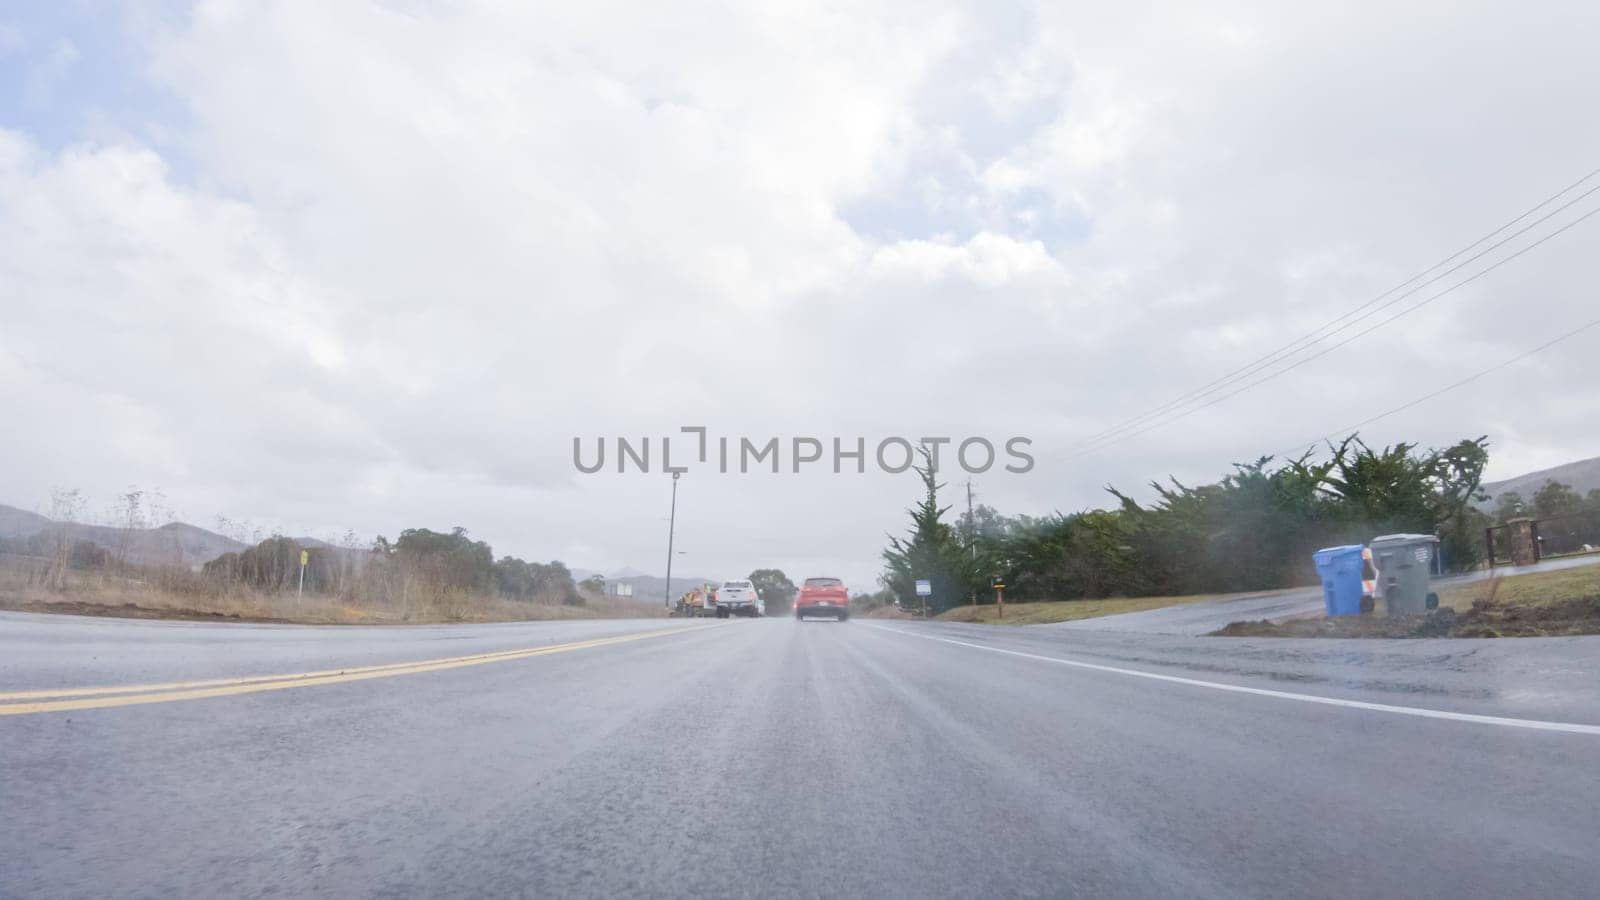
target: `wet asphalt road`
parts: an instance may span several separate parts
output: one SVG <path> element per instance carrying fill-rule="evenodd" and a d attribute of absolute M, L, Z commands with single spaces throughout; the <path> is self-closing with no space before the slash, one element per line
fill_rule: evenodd
<path fill-rule="evenodd" d="M 744 621 L 698 627 L 663 621 L 353 629 L 137 622 L 0 615 L 0 693 L 273 674 L 465 656 L 662 630 L 653 637 L 453 668 L 202 699 L 0 716 L 0 896 L 908 896 L 1424 897 L 1591 896 L 1600 878 L 1600 734 L 1546 731 L 1296 700 L 1306 697 L 1522 719 L 1600 724 L 1600 642 L 1587 638 L 1490 641 L 1266 641 L 887 622 Z"/>

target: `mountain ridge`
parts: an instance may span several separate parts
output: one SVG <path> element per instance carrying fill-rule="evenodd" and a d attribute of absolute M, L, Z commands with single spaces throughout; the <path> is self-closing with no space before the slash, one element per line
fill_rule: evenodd
<path fill-rule="evenodd" d="M 1600 456 L 1586 459 L 1578 460 L 1496 481 L 1483 483 L 1482 490 L 1490 496 L 1482 505 L 1491 505 L 1496 497 L 1507 492 L 1515 492 L 1521 495 L 1525 501 L 1531 501 L 1533 496 L 1546 482 L 1551 480 L 1565 484 L 1581 495 L 1600 488 Z"/>

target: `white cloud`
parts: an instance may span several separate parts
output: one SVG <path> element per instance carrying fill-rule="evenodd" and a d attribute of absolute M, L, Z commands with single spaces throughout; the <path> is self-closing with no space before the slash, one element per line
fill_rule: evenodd
<path fill-rule="evenodd" d="M 1445 33 L 1425 5 L 1309 12 L 1252 3 L 1219 12 L 1043 5 L 1012 17 L 986 5 L 529 7 L 205 4 L 166 30 L 138 32 L 151 77 L 179 102 L 185 116 L 119 132 L 169 135 L 171 159 L 131 140 L 45 152 L 24 132 L 0 134 L 0 399 L 33 440 L 0 475 L 0 500 L 26 504 L 56 481 L 108 492 L 130 481 L 159 484 L 191 518 L 255 516 L 315 532 L 465 524 L 507 553 L 659 569 L 665 480 L 571 473 L 571 436 L 662 435 L 689 423 L 756 435 L 1031 434 L 1041 463 L 1028 479 L 980 478 L 983 500 L 1030 513 L 1101 503 L 1104 483 L 1133 486 L 1170 472 L 1194 481 L 1437 386 L 1548 338 L 1591 307 L 1582 231 L 1411 317 L 1409 333 L 1369 339 L 1250 393 L 1097 455 L 1067 457 L 1073 442 L 1227 372 L 1398 282 L 1585 170 L 1600 127 L 1569 114 L 1594 104 L 1593 26 L 1577 11 L 1552 8 L 1512 23 L 1463 11 Z M 695 573 L 713 576 L 769 562 L 870 580 L 883 534 L 915 491 L 906 480 L 691 476 L 685 481 L 680 536 Z M 1496 469 L 1600 450 L 1547 384 L 1582 383 L 1587 352 L 1577 344 L 1547 354 L 1530 385 L 1522 369 L 1374 428 L 1374 440 L 1505 436 Z"/>
<path fill-rule="evenodd" d="M 25 39 L 21 29 L 11 23 L 0 21 L 0 58 L 23 47 L 25 43 Z"/>

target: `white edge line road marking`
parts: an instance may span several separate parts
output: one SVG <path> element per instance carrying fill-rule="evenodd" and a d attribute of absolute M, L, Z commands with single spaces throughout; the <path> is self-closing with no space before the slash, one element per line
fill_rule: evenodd
<path fill-rule="evenodd" d="M 986 651 L 1084 669 L 1229 692 L 1338 707 L 1504 727 L 1600 736 L 1600 725 L 1536 720 L 1454 712 L 1434 709 L 1385 704 L 1229 684 L 1091 663 L 1000 648 L 878 625 L 868 625 L 879 630 Z"/>

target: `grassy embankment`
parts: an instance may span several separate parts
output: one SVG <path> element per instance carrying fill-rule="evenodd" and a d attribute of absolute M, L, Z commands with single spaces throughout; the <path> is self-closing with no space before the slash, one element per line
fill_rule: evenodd
<path fill-rule="evenodd" d="M 937 616 L 937 621 L 1014 625 L 1044 624 L 1136 612 L 1194 603 L 1237 599 L 1255 596 L 1265 592 L 1148 597 L 1125 597 L 1056 601 L 1005 603 L 1003 617 L 995 604 L 956 607 Z M 918 618 L 911 614 L 885 608 L 867 615 L 876 618 Z"/>
<path fill-rule="evenodd" d="M 1320 617 L 1281 622 L 1235 622 L 1216 633 L 1225 636 L 1327 637 L 1510 637 L 1600 634 L 1600 564 L 1571 569 L 1493 578 L 1469 584 L 1441 584 L 1436 587 L 1441 607 L 1435 613 L 1389 618 L 1381 614 L 1330 618 Z"/>

